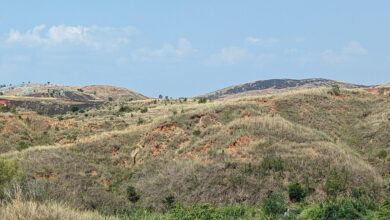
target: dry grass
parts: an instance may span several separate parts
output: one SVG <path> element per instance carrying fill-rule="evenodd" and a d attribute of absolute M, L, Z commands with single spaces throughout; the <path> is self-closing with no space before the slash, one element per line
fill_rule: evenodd
<path fill-rule="evenodd" d="M 5 220 L 101 220 L 114 220 L 118 218 L 113 217 L 101 216 L 98 212 L 84 211 L 80 211 L 70 208 L 64 204 L 60 204 L 55 202 L 37 202 L 24 200 L 20 197 L 22 196 L 18 196 L 12 200 L 8 202 L 3 202 L 0 208 L 0 219 Z"/>
<path fill-rule="evenodd" d="M 287 184 L 299 181 L 309 192 L 308 197 L 309 201 L 326 198 L 324 187 L 325 180 L 333 170 L 344 171 L 348 177 L 348 187 L 344 195 L 348 196 L 352 189 L 361 187 L 378 199 L 388 192 L 384 188 L 390 165 L 389 157 L 377 158 L 378 151 L 390 151 L 389 123 L 390 113 L 389 97 L 357 90 L 342 90 L 342 95 L 337 97 L 327 94 L 328 89 L 312 89 L 285 93 L 198 104 L 195 100 L 148 100 L 111 103 L 86 110 L 87 116 L 71 113 L 64 115 L 60 132 L 48 133 L 58 139 L 46 144 L 34 145 L 22 151 L 7 150 L 0 156 L 19 159 L 27 180 L 44 187 L 50 199 L 67 202 L 78 207 L 110 212 L 115 208 L 131 207 L 138 208 L 142 207 L 163 208 L 162 199 L 173 194 L 177 201 L 187 204 L 209 202 L 216 205 L 231 204 L 257 204 L 269 190 L 287 193 Z M 133 185 L 142 197 L 135 205 L 125 199 L 127 185 Z M 64 134 L 75 131 L 79 134 L 76 140 L 66 140 Z M 267 169 L 261 168 L 267 160 L 283 167 L 279 168 L 271 164 Z M 130 106 L 133 112 L 119 112 L 120 106 Z M 9 135 L 16 135 L 23 130 L 9 130 Z M 40 115 L 36 120 L 44 121 L 50 119 Z M 34 129 L 27 127 L 29 136 L 34 133 Z M 149 108 L 145 114 L 139 111 L 144 107 Z M 138 124 L 139 119 L 143 120 L 143 124 Z"/>

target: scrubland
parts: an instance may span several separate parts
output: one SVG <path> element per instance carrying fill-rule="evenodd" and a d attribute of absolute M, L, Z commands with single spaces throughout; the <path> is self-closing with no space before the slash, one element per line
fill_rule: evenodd
<path fill-rule="evenodd" d="M 242 219 L 340 219 L 386 219 L 390 212 L 390 155 L 390 95 L 365 92 L 361 90 L 342 90 L 340 95 L 329 94 L 329 89 L 311 89 L 279 94 L 200 103 L 193 99 L 153 99 L 123 102 L 108 102 L 102 105 L 54 116 L 40 115 L 30 112 L 0 113 L 0 150 L 2 161 L 0 180 L 4 200 L 0 210 L 1 219 L 15 219 L 17 215 L 37 215 L 36 219 Z M 20 189 L 19 195 L 14 189 L 16 184 Z"/>

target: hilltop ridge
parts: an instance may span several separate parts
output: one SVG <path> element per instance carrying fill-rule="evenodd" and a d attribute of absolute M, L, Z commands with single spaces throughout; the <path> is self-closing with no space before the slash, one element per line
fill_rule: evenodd
<path fill-rule="evenodd" d="M 334 85 L 338 85 L 342 88 L 346 88 L 350 89 L 355 88 L 365 88 L 370 86 L 353 84 L 349 83 L 332 80 L 328 79 L 318 78 L 311 78 L 309 79 L 303 79 L 299 80 L 295 79 L 279 79 L 261 80 L 232 86 L 221 89 L 199 96 L 200 97 L 205 97 L 211 99 L 225 99 L 241 97 L 248 96 L 255 96 L 259 95 L 270 94 L 302 89 L 307 89 L 323 87 L 330 87 Z"/>

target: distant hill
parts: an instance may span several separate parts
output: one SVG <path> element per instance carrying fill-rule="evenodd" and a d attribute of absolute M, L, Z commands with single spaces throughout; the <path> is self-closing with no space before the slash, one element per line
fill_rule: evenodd
<path fill-rule="evenodd" d="M 378 88 L 383 87 L 390 88 L 390 81 L 389 83 L 377 86 Z"/>
<path fill-rule="evenodd" d="M 51 97 L 71 101 L 87 102 L 90 101 L 107 101 L 112 98 L 112 101 L 142 100 L 148 98 L 148 97 L 125 88 L 103 85 L 77 86 L 56 85 L 52 84 L 23 84 L 19 85 L 11 86 L 0 88 L 0 90 L 4 95 L 9 96 L 15 96 L 38 97 Z"/>
<path fill-rule="evenodd" d="M 334 85 L 338 85 L 342 88 L 364 88 L 369 86 L 352 84 L 333 80 L 318 78 L 314 78 L 310 79 L 304 79 L 300 80 L 290 79 L 279 79 L 263 80 L 232 86 L 212 92 L 206 94 L 199 97 L 206 97 L 210 99 L 224 99 L 240 97 L 247 96 L 251 96 L 269 94 L 278 93 L 293 90 L 306 89 L 322 87 L 330 87 Z"/>
<path fill-rule="evenodd" d="M 55 114 L 61 114 L 72 110 L 72 107 L 83 108 L 92 107 L 108 101 L 119 101 L 142 100 L 150 98 L 143 95 L 127 89 L 113 86 L 101 85 L 79 86 L 51 85 L 53 84 L 21 84 L 23 85 L 8 86 L 0 88 L 1 96 L 2 101 L 10 106 L 14 106 L 20 109 L 33 110 L 40 113 L 52 115 Z"/>

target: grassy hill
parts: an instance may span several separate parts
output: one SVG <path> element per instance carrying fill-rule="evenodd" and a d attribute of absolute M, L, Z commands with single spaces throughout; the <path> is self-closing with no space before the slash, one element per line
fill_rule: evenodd
<path fill-rule="evenodd" d="M 390 96 L 355 89 L 349 90 L 342 89 L 339 96 L 329 94 L 327 89 L 308 89 L 277 94 L 203 103 L 193 99 L 166 99 L 110 102 L 78 111 L 51 117 L 30 112 L 0 113 L 0 138 L 1 157 L 8 161 L 16 160 L 23 176 L 19 182 L 25 197 L 40 201 L 66 202 L 69 206 L 113 215 L 117 210 L 147 210 L 151 212 L 161 213 L 168 210 L 172 200 L 188 208 L 187 212 L 206 209 L 223 216 L 233 210 L 240 210 L 250 219 L 265 215 L 267 208 L 257 208 L 266 204 L 265 198 L 272 199 L 275 192 L 286 198 L 290 197 L 289 186 L 298 182 L 306 194 L 306 202 L 298 212 L 303 216 L 311 214 L 317 203 L 337 199 L 335 203 L 325 203 L 329 205 L 341 206 L 337 201 L 364 196 L 375 202 L 380 202 L 389 195 L 390 145 Z M 179 215 L 184 208 L 176 207 L 174 214 L 151 214 L 148 219 L 161 219 Z M 292 210 L 298 209 L 292 200 L 286 204 Z M 207 203 L 212 206 L 192 206 Z M 135 211 L 126 216 L 134 216 Z"/>
<path fill-rule="evenodd" d="M 22 85 L 7 86 L 0 88 L 0 92 L 1 92 L 6 96 L 13 96 L 36 97 L 52 97 L 64 100 L 85 102 L 90 101 L 118 101 L 139 100 L 147 99 L 148 97 L 125 88 L 115 87 L 116 86 L 101 85 L 79 86 L 58 85 L 54 84 L 20 84 Z"/>
<path fill-rule="evenodd" d="M 261 80 L 238 85 L 236 85 L 225 88 L 212 92 L 206 94 L 199 97 L 205 97 L 211 99 L 228 99 L 244 97 L 279 93 L 283 92 L 294 91 L 304 89 L 319 88 L 323 87 L 328 88 L 334 85 L 338 85 L 342 88 L 346 88 L 350 89 L 355 88 L 364 88 L 369 86 L 359 85 L 348 83 L 332 80 L 319 78 L 314 78 L 310 79 L 304 79 L 300 80 L 290 79 L 281 79 Z"/>

